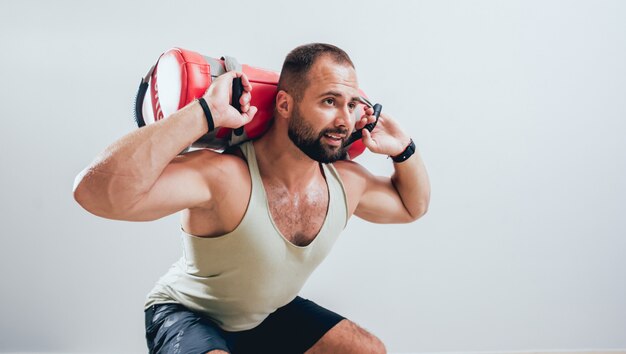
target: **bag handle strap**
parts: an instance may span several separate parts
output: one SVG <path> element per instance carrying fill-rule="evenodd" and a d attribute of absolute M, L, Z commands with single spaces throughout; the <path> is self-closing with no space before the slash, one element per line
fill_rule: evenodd
<path fill-rule="evenodd" d="M 243 93 L 243 87 L 241 78 L 234 78 L 232 86 L 232 96 L 231 105 L 235 108 L 241 113 L 241 108 L 240 99 Z M 242 65 L 233 57 L 227 56 L 223 56 L 222 59 L 224 60 L 226 71 L 242 71 Z M 234 129 L 233 132 L 235 136 L 233 140 L 240 140 L 236 137 L 242 137 L 244 133 L 244 129 L 243 126 Z"/>
<path fill-rule="evenodd" d="M 143 115 L 142 110 L 145 95 L 149 86 L 149 81 L 155 69 L 156 65 L 153 65 L 149 70 L 147 74 L 141 79 L 139 87 L 135 98 L 134 111 L 134 117 L 137 124 L 139 128 L 140 128 L 146 125 Z"/>

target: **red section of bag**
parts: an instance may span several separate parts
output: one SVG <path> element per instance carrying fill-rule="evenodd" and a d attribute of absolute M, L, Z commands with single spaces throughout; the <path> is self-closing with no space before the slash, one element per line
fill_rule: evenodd
<path fill-rule="evenodd" d="M 150 99 L 144 99 L 144 112 L 151 109 L 154 116 L 155 121 L 162 119 L 203 95 L 212 82 L 212 76 L 224 72 L 224 61 L 216 59 L 207 59 L 199 53 L 179 48 L 172 48 L 161 55 L 158 61 L 150 79 L 150 90 L 145 94 L 150 95 Z M 269 128 L 273 114 L 279 74 L 275 72 L 243 64 L 241 69 L 247 76 L 253 87 L 251 105 L 256 106 L 258 111 L 253 120 L 244 126 L 244 135 L 241 139 L 246 140 L 253 139 L 260 136 Z M 222 150 L 235 143 L 233 139 L 232 129 L 226 128 L 219 128 L 200 139 L 193 146 Z M 348 153 L 350 160 L 363 153 L 365 147 L 361 141 L 357 141 L 350 146 Z M 213 65 L 220 65 L 220 68 L 211 68 L 211 64 L 207 60 L 211 61 Z"/>

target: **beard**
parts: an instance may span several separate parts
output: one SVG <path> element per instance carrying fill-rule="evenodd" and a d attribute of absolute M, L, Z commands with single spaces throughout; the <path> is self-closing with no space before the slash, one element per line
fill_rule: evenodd
<path fill-rule="evenodd" d="M 304 153 L 310 158 L 321 163 L 330 163 L 347 158 L 347 146 L 344 145 L 347 139 L 347 129 L 335 128 L 337 129 L 324 129 L 317 135 L 312 126 L 303 119 L 298 106 L 296 106 L 292 116 L 289 121 L 288 131 L 288 135 L 292 142 Z M 342 134 L 346 135 L 340 146 L 330 146 L 323 143 L 321 139 L 324 135 L 329 133 Z"/>

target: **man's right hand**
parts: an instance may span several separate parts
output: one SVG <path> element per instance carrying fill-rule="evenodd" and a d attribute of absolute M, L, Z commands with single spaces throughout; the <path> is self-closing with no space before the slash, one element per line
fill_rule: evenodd
<path fill-rule="evenodd" d="M 203 97 L 205 98 L 210 109 L 216 127 L 234 128 L 238 128 L 246 124 L 252 120 L 257 111 L 257 107 L 250 105 L 252 87 L 246 75 L 241 72 L 230 71 L 218 77 L 209 87 Z M 230 104 L 232 99 L 232 86 L 234 78 L 242 78 L 243 92 L 240 99 L 241 113 Z"/>
<path fill-rule="evenodd" d="M 240 185 L 247 182 L 236 180 L 236 176 L 248 179 L 247 166 L 238 158 L 203 149 L 178 156 L 179 152 L 202 136 L 208 127 L 207 121 L 199 116 L 205 114 L 197 102 L 186 106 L 164 119 L 127 134 L 109 146 L 85 169 L 77 175 L 74 185 L 74 197 L 81 206 L 95 215 L 117 220 L 138 221 L 154 220 L 184 209 L 205 207 L 209 209 L 214 208 L 218 200 L 232 200 L 221 196 L 225 189 L 223 181 L 227 179 Z M 239 128 L 249 122 L 257 112 L 257 108 L 250 105 L 252 87 L 246 76 L 240 72 L 228 72 L 215 80 L 204 95 L 214 120 L 215 127 Z M 231 104 L 233 78 L 242 78 L 243 92 L 240 100 L 241 114 Z M 215 227 L 221 227 L 218 221 Z"/>

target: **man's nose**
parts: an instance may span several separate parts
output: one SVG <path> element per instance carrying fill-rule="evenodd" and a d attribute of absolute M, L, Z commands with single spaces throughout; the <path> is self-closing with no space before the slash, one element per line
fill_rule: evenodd
<path fill-rule="evenodd" d="M 335 123 L 337 127 L 338 126 L 342 126 L 348 128 L 350 127 L 352 123 L 352 119 L 354 112 L 352 112 L 348 106 L 347 104 L 340 109 L 338 111 Z"/>

